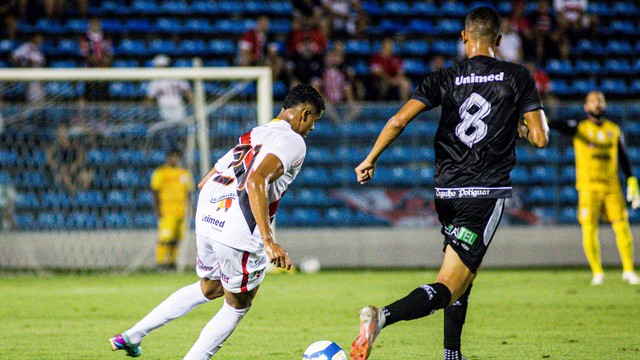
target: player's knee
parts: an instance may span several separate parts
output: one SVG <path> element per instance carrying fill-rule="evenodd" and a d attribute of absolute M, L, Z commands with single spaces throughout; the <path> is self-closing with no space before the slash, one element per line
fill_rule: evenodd
<path fill-rule="evenodd" d="M 200 280 L 201 287 L 203 294 L 207 299 L 212 300 L 220 297 L 224 295 L 224 291 L 220 282 L 215 280 L 207 279 L 204 278 Z"/>

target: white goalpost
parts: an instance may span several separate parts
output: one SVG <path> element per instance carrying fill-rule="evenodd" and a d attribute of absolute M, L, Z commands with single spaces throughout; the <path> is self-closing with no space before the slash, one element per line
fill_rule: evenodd
<path fill-rule="evenodd" d="M 179 143 L 184 150 L 186 164 L 198 183 L 198 177 L 208 172 L 215 157 L 230 148 L 242 132 L 254 126 L 268 123 L 273 117 L 272 76 L 269 67 L 245 67 L 211 68 L 199 67 L 200 59 L 194 59 L 194 68 L 0 69 L 0 139 L 3 143 L 0 149 L 0 189 L 10 189 L 7 205 L 13 218 L 0 228 L 0 269 L 125 269 L 129 271 L 153 266 L 157 231 L 152 221 L 150 205 L 149 177 L 152 170 L 164 161 L 168 143 Z M 155 104 L 145 100 L 148 81 L 176 79 L 188 81 L 192 88 L 193 102 L 179 122 L 162 119 Z M 84 147 L 73 158 L 82 158 L 91 178 L 88 186 L 77 180 L 86 175 L 80 168 L 65 183 L 56 172 L 55 153 L 52 149 L 58 141 L 56 132 L 61 126 L 67 129 L 73 142 L 80 138 Z M 195 264 L 194 243 L 187 240 L 182 243 L 178 263 L 178 269 Z M 103 98 L 91 99 L 87 97 L 89 84 L 105 84 Z M 30 99 L 28 93 L 33 82 L 43 89 L 44 96 L 36 100 Z"/>

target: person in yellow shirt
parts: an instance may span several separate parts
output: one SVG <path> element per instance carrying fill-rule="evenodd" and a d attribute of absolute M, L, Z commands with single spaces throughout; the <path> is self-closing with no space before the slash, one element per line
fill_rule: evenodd
<path fill-rule="evenodd" d="M 601 285 L 604 281 L 604 272 L 601 262 L 598 234 L 598 226 L 600 219 L 611 222 L 614 231 L 623 269 L 622 280 L 633 285 L 640 284 L 640 279 L 634 271 L 633 248 L 633 239 L 628 219 L 628 213 L 618 173 L 620 167 L 627 179 L 627 198 L 633 209 L 640 207 L 640 192 L 637 179 L 632 173 L 631 165 L 624 144 L 624 139 L 619 126 L 605 117 L 606 103 L 605 95 L 598 91 L 592 91 L 586 96 L 584 108 L 589 117 L 581 121 L 571 120 L 566 122 L 552 123 L 551 127 L 568 136 L 572 136 L 575 153 L 576 179 L 576 187 L 579 195 L 577 216 L 582 229 L 582 240 L 585 254 L 593 274 L 591 285 Z"/>
<path fill-rule="evenodd" d="M 177 248 L 179 243 L 184 237 L 188 224 L 185 220 L 189 212 L 191 201 L 191 194 L 194 188 L 194 181 L 192 175 L 187 169 L 180 167 L 181 151 L 173 148 L 167 155 L 166 162 L 154 171 L 151 178 L 151 189 L 153 193 L 153 202 L 154 210 L 158 219 L 158 242 L 156 252 L 156 263 L 159 269 L 166 270 L 172 270 L 176 268 Z"/>

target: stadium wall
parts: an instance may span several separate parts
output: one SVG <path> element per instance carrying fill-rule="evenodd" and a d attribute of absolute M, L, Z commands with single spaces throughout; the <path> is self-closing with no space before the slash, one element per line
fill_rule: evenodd
<path fill-rule="evenodd" d="M 442 236 L 436 228 L 420 229 L 376 228 L 306 229 L 280 228 L 277 232 L 278 240 L 287 250 L 295 264 L 305 257 L 317 257 L 324 268 L 369 268 L 438 267 L 442 258 Z M 156 236 L 156 231 L 117 231 L 84 233 L 72 232 L 26 232 L 0 234 L 0 269 L 102 269 L 119 268 L 136 269 L 153 267 Z M 551 226 L 547 227 L 506 227 L 499 229 L 484 262 L 484 267 L 501 268 L 587 266 L 581 245 L 581 234 L 578 226 Z M 620 263 L 613 233 L 609 226 L 602 226 L 600 233 L 603 264 L 618 267 Z M 195 241 L 188 241 L 183 253 L 186 267 L 195 266 Z M 640 225 L 632 228 L 635 238 L 636 249 L 639 247 Z M 639 257 L 636 251 L 636 265 Z"/>

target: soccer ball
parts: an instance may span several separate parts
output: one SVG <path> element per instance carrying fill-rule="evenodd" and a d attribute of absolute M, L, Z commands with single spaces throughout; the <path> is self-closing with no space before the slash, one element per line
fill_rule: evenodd
<path fill-rule="evenodd" d="M 303 355 L 303 360 L 307 359 L 320 360 L 347 360 L 347 356 L 340 346 L 335 343 L 331 341 L 324 340 L 322 341 L 318 341 L 310 345 L 305 351 Z"/>
<path fill-rule="evenodd" d="M 316 273 L 320 271 L 321 267 L 321 263 L 320 263 L 319 259 L 318 259 L 314 257 L 303 257 L 300 264 L 300 269 L 303 273 L 310 274 Z"/>

